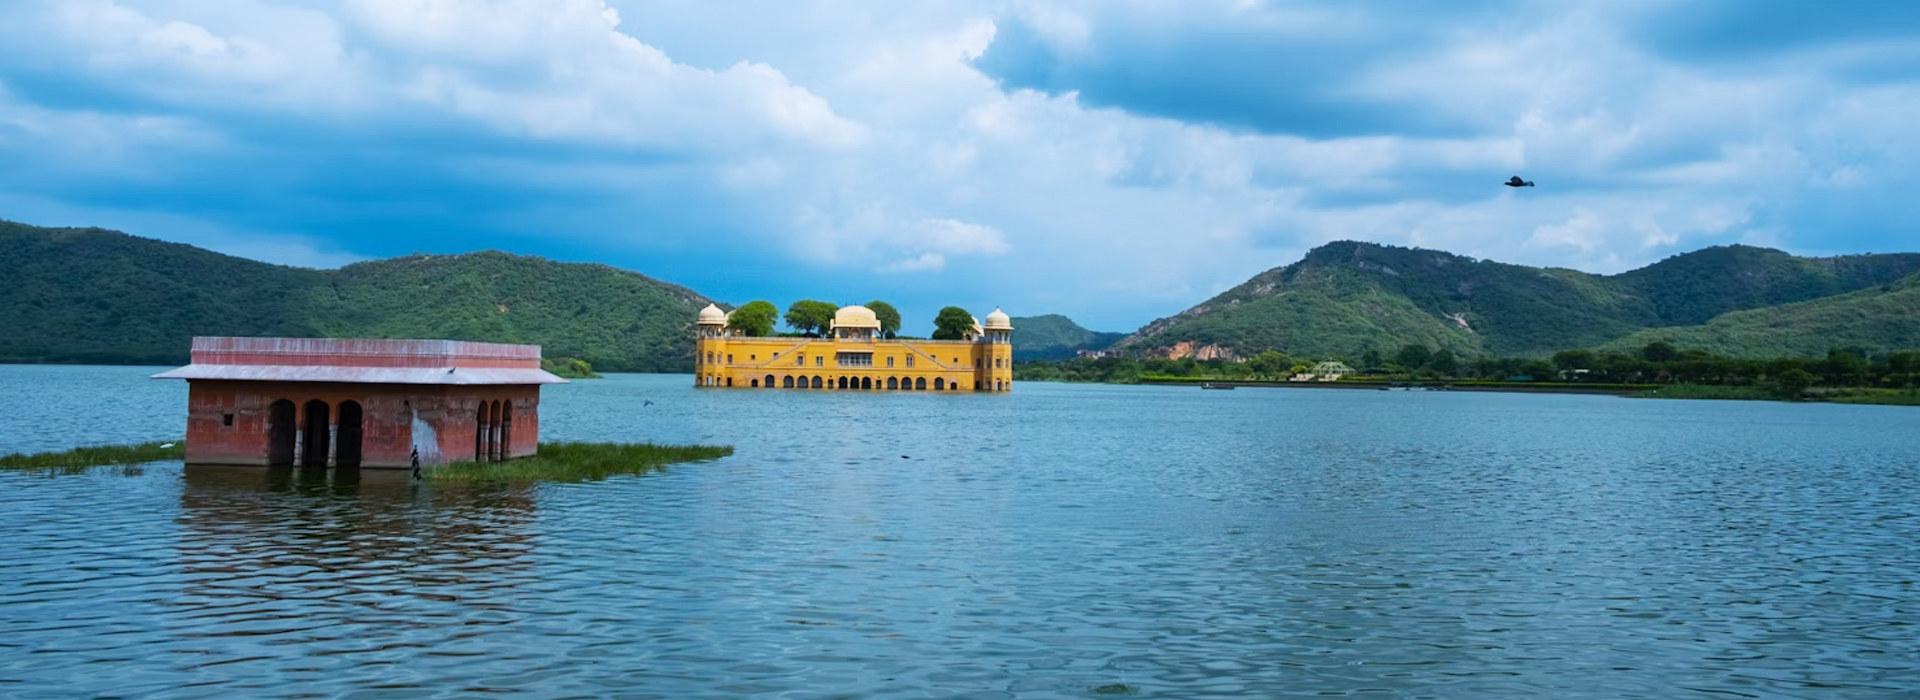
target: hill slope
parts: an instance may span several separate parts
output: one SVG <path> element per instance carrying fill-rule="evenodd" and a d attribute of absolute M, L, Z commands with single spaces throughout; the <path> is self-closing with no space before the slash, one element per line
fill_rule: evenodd
<path fill-rule="evenodd" d="M 1920 254 L 1873 255 L 1818 259 L 1799 258 L 1778 251 L 1740 246 L 1713 248 L 1677 256 L 1636 271 L 1608 277 L 1570 270 L 1529 267 L 1463 257 L 1444 252 L 1344 241 L 1317 247 L 1298 263 L 1270 270 L 1179 315 L 1155 321 L 1121 342 L 1120 347 L 1177 355 L 1197 352 L 1245 357 L 1271 348 L 1299 356 L 1358 355 L 1370 349 L 1386 352 L 1412 342 L 1462 353 L 1511 356 L 1544 355 L 1560 349 L 1598 346 L 1647 328 L 1695 324 L 1727 311 L 1803 301 L 1888 284 L 1920 270 Z"/>
<path fill-rule="evenodd" d="M 1706 350 L 1721 355 L 1740 358 L 1821 357 L 1831 348 L 1860 348 L 1877 355 L 1895 350 L 1920 348 L 1920 273 L 1890 285 L 1799 303 L 1726 313 L 1702 325 L 1643 330 L 1607 344 L 1604 348 L 1632 352 L 1654 341 L 1665 341 L 1679 348 Z"/>
<path fill-rule="evenodd" d="M 708 299 L 690 290 L 603 265 L 561 263 L 491 251 L 464 255 L 415 256 L 354 264 L 331 272 L 264 264 L 187 246 L 96 229 L 48 229 L 0 221 L 0 277 L 9 280 L 15 292 L 0 298 L 0 362 L 183 363 L 193 335 L 273 335 L 299 337 L 439 338 L 540 344 L 548 356 L 579 357 L 606 371 L 685 371 L 691 367 L 691 320 Z"/>
<path fill-rule="evenodd" d="M 1011 319 L 1015 332 L 1014 357 L 1016 361 L 1039 359 L 1059 359 L 1073 357 L 1080 350 L 1103 350 L 1127 335 L 1123 333 L 1109 333 L 1092 331 L 1078 325 L 1066 316 L 1054 314 L 1032 317 L 1018 317 Z"/>

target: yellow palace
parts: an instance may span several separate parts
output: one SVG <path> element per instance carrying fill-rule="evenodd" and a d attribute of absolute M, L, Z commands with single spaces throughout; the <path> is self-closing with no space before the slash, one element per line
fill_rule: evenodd
<path fill-rule="evenodd" d="M 997 309 L 964 340 L 909 340 L 880 338 L 880 324 L 874 312 L 863 306 L 844 306 L 836 312 L 829 338 L 755 337 L 736 335 L 727 327 L 727 314 L 712 304 L 700 311 L 696 344 L 696 387 L 793 388 L 879 391 L 884 390 L 1005 392 L 1012 388 L 1011 324 L 1008 315 Z"/>

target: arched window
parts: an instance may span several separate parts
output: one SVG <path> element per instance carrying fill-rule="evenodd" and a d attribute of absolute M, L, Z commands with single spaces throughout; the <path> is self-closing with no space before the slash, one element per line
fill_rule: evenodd
<path fill-rule="evenodd" d="M 297 408 L 291 400 L 281 399 L 271 403 L 269 410 L 268 437 L 268 466 L 292 466 L 294 461 L 297 426 Z"/>
<path fill-rule="evenodd" d="M 473 461 L 479 462 L 487 460 L 487 453 L 490 442 L 490 433 L 491 418 L 489 410 L 489 403 L 481 401 L 476 411 L 475 432 L 475 448 Z"/>
<path fill-rule="evenodd" d="M 764 384 L 761 385 L 765 388 L 771 388 L 775 387 L 775 379 L 773 375 L 766 375 L 764 379 Z"/>
<path fill-rule="evenodd" d="M 507 460 L 512 458 L 512 434 L 513 412 L 511 400 L 502 403 L 502 412 L 499 424 L 500 459 Z"/>
<path fill-rule="evenodd" d="M 302 466 L 315 467 L 327 466 L 330 451 L 331 417 L 329 405 L 322 400 L 309 400 L 304 407 Z"/>
<path fill-rule="evenodd" d="M 845 389 L 849 388 L 849 378 L 844 376 L 838 378 L 837 383 L 839 389 Z"/>
<path fill-rule="evenodd" d="M 861 389 L 865 390 L 869 390 L 873 389 L 873 380 L 869 377 L 861 377 Z"/>
<path fill-rule="evenodd" d="M 363 413 L 361 405 L 355 401 L 349 400 L 341 403 L 339 409 L 335 466 L 345 468 L 358 468 L 362 461 L 363 435 Z"/>
<path fill-rule="evenodd" d="M 491 421 L 490 426 L 487 459 L 491 461 L 499 461 L 501 457 L 500 435 L 501 415 L 500 401 L 495 400 L 490 405 L 489 414 Z"/>
<path fill-rule="evenodd" d="M 787 376 L 783 378 L 783 388 L 795 388 L 794 378 L 791 376 Z"/>
<path fill-rule="evenodd" d="M 899 390 L 899 382 L 897 377 L 889 377 L 886 381 L 886 388 L 890 390 Z"/>
<path fill-rule="evenodd" d="M 925 377 L 915 378 L 915 390 L 927 390 L 927 383 Z"/>
<path fill-rule="evenodd" d="M 945 382 L 944 378 L 935 378 L 933 388 L 936 390 L 945 390 Z"/>
<path fill-rule="evenodd" d="M 811 388 L 818 389 L 823 388 L 823 379 L 819 376 L 813 376 L 811 379 Z"/>

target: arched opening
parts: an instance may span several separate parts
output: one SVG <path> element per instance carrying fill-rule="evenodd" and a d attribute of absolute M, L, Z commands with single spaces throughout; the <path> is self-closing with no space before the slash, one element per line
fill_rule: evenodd
<path fill-rule="evenodd" d="M 294 462 L 297 424 L 296 405 L 288 399 L 280 399 L 271 404 L 269 410 L 268 437 L 268 466 L 292 466 Z"/>
<path fill-rule="evenodd" d="M 500 402 L 496 400 L 491 402 L 489 411 L 491 420 L 487 457 L 488 461 L 500 461 L 502 453 L 500 439 L 501 411 Z"/>
<path fill-rule="evenodd" d="M 861 383 L 861 389 L 865 390 L 869 390 L 873 389 L 873 380 L 869 377 L 862 377 L 860 381 Z"/>
<path fill-rule="evenodd" d="M 927 384 L 925 377 L 915 378 L 915 390 L 926 390 Z"/>
<path fill-rule="evenodd" d="M 811 388 L 818 389 L 823 388 L 823 379 L 819 376 L 813 376 L 811 379 Z"/>
<path fill-rule="evenodd" d="M 756 378 L 750 381 L 750 388 L 760 388 L 760 380 Z"/>
<path fill-rule="evenodd" d="M 502 413 L 500 425 L 501 460 L 512 459 L 512 431 L 513 411 L 510 399 L 502 404 Z"/>
<path fill-rule="evenodd" d="M 838 389 L 848 389 L 849 377 L 841 377 L 837 379 Z"/>
<path fill-rule="evenodd" d="M 936 378 L 932 387 L 936 390 L 946 390 L 946 384 L 944 378 Z"/>
<path fill-rule="evenodd" d="M 473 461 L 486 461 L 487 447 L 490 441 L 489 430 L 491 419 L 489 412 L 489 406 L 487 402 L 481 401 L 478 406 L 476 413 L 475 426 L 475 445 Z"/>
<path fill-rule="evenodd" d="M 773 375 L 766 375 L 762 386 L 765 388 L 771 388 L 775 387 L 775 379 Z"/>
<path fill-rule="evenodd" d="M 315 399 L 304 404 L 303 436 L 301 466 L 327 466 L 330 449 L 330 408 L 326 402 Z"/>
<path fill-rule="evenodd" d="M 895 390 L 899 389 L 899 382 L 897 377 L 889 377 L 886 381 L 886 388 L 890 390 Z"/>
<path fill-rule="evenodd" d="M 337 467 L 348 468 L 357 468 L 362 464 L 363 432 L 362 407 L 358 402 L 349 400 L 341 403 L 339 409 L 337 436 L 338 443 L 334 462 Z"/>
<path fill-rule="evenodd" d="M 782 380 L 782 388 L 794 388 L 794 379 L 790 376 L 785 376 Z"/>
<path fill-rule="evenodd" d="M 978 392 L 981 388 L 981 382 L 975 379 L 973 389 Z"/>
<path fill-rule="evenodd" d="M 733 386 L 733 378 L 728 376 L 725 380 L 725 384 L 728 388 Z"/>

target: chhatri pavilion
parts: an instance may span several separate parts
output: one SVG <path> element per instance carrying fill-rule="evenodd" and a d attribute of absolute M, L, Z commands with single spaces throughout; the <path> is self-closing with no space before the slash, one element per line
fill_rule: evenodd
<path fill-rule="evenodd" d="M 745 336 L 728 328 L 728 314 L 711 303 L 699 313 L 696 346 L 696 387 L 797 388 L 876 391 L 893 390 L 956 392 L 961 391 L 1004 392 L 1012 388 L 1011 318 L 997 308 L 963 340 L 928 340 L 884 339 L 876 313 L 863 306 L 845 306 L 837 311 L 827 338 Z"/>

